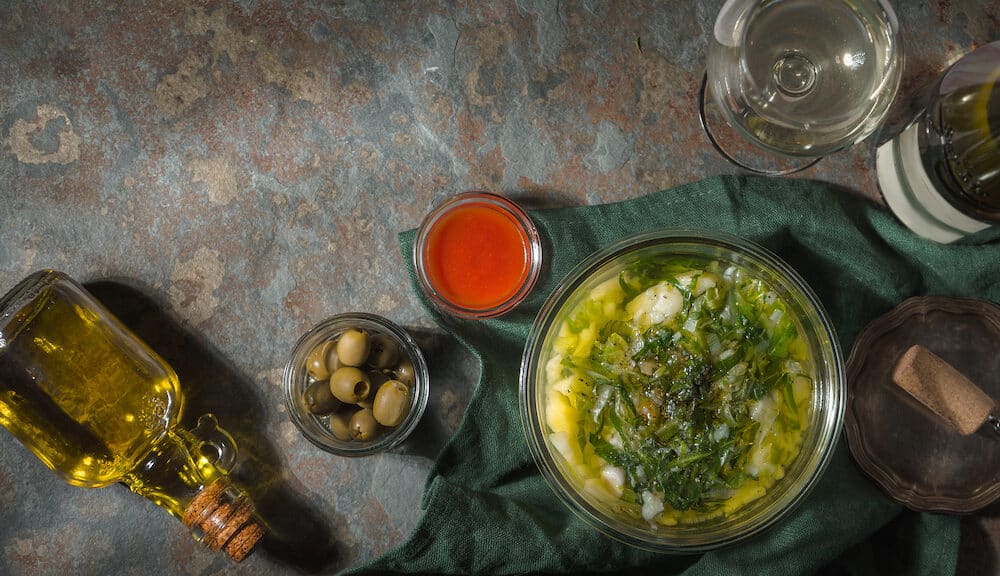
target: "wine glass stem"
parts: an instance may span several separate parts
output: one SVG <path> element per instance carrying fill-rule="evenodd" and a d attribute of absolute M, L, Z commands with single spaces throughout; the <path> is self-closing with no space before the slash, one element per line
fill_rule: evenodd
<path fill-rule="evenodd" d="M 722 146 L 710 127 L 706 110 L 706 93 L 708 89 L 708 76 L 706 72 L 703 76 L 699 92 L 698 103 L 699 120 L 704 133 L 715 150 L 730 163 L 749 172 L 769 176 L 778 176 L 787 175 L 802 171 L 814 165 L 821 160 L 822 156 L 813 158 L 799 165 L 783 169 L 775 169 L 757 168 L 739 160 Z"/>
<path fill-rule="evenodd" d="M 797 97 L 807 94 L 815 86 L 817 75 L 817 68 L 806 56 L 798 52 L 791 51 L 785 53 L 775 63 L 772 69 L 772 79 L 779 90 L 788 96 Z"/>

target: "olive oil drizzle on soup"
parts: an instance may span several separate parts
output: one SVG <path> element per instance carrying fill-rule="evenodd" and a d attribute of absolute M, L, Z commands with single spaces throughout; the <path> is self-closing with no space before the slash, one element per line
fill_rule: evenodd
<path fill-rule="evenodd" d="M 572 305 L 552 338 L 546 366 L 546 419 L 551 441 L 582 490 L 629 515 L 662 524 L 692 523 L 728 514 L 763 495 L 780 478 L 797 455 L 812 409 L 812 360 L 786 304 L 765 282 L 728 263 L 651 258 L 637 261 Z"/>

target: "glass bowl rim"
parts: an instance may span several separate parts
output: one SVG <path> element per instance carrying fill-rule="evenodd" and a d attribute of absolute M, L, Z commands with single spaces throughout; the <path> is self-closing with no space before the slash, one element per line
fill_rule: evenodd
<path fill-rule="evenodd" d="M 336 455 L 354 457 L 366 456 L 390 450 L 405 441 L 418 425 L 426 408 L 429 395 L 429 375 L 425 359 L 419 347 L 407 331 L 395 323 L 379 315 L 362 312 L 350 312 L 333 315 L 322 320 L 298 337 L 283 371 L 282 379 L 286 407 L 291 420 L 306 439 L 318 448 Z M 414 368 L 414 392 L 409 413 L 401 424 L 372 442 L 354 442 L 358 447 L 350 447 L 351 442 L 338 440 L 330 434 L 322 433 L 311 425 L 321 428 L 318 418 L 302 410 L 297 400 L 296 383 L 306 381 L 304 365 L 304 360 L 313 347 L 341 328 L 347 329 L 352 323 L 370 329 L 374 326 L 382 333 L 390 335 L 410 358 Z"/>
<path fill-rule="evenodd" d="M 566 274 L 542 306 L 529 330 L 519 371 L 519 410 L 522 430 L 534 461 L 551 489 L 562 503 L 586 523 L 611 538 L 641 549 L 662 553 L 696 553 L 717 549 L 743 541 L 767 529 L 785 517 L 805 499 L 822 477 L 834 455 L 843 426 L 847 389 L 845 364 L 834 326 L 812 289 L 794 269 L 771 251 L 749 240 L 714 230 L 675 227 L 649 231 L 628 236 L 594 252 Z M 813 316 L 807 320 L 817 337 L 823 336 L 824 349 L 812 352 L 823 359 L 815 358 L 817 375 L 826 375 L 822 394 L 813 392 L 823 402 L 820 416 L 814 415 L 814 423 L 819 427 L 815 451 L 801 468 L 802 473 L 787 486 L 800 485 L 792 490 L 786 488 L 778 495 L 785 499 L 767 504 L 751 523 L 732 533 L 727 532 L 725 524 L 707 537 L 676 541 L 651 534 L 609 518 L 604 512 L 584 499 L 560 471 L 543 432 L 547 428 L 538 409 L 539 380 L 534 378 L 540 368 L 538 361 L 547 335 L 563 306 L 591 276 L 619 258 L 645 248 L 666 246 L 671 244 L 722 249 L 726 254 L 749 260 L 763 271 L 771 273 L 804 307 L 803 311 Z"/>
<path fill-rule="evenodd" d="M 446 199 L 433 208 L 422 221 L 414 239 L 412 254 L 415 278 L 424 295 L 439 309 L 449 314 L 465 319 L 485 319 L 497 317 L 510 311 L 522 302 L 535 286 L 541 269 L 542 255 L 542 242 L 536 226 L 527 211 L 512 200 L 502 195 L 491 192 L 478 190 L 471 190 L 456 194 Z M 427 267 L 424 262 L 424 249 L 429 233 L 440 219 L 455 210 L 470 205 L 483 205 L 502 213 L 511 218 L 528 240 L 526 259 L 528 267 L 526 279 L 509 298 L 495 305 L 483 308 L 466 307 L 451 301 L 435 289 L 427 273 Z"/>
<path fill-rule="evenodd" d="M 732 83 L 732 78 L 741 78 L 753 85 L 757 94 L 764 94 L 763 90 L 755 83 L 746 63 L 745 42 L 748 26 L 744 23 L 739 30 L 737 70 L 727 75 L 711 72 L 717 67 L 718 55 L 724 44 L 719 38 L 718 28 L 728 4 L 735 4 L 735 0 L 729 0 L 713 21 L 713 29 L 709 44 L 706 69 L 706 83 L 709 87 L 713 102 L 729 125 L 754 147 L 785 158 L 821 158 L 858 144 L 876 132 L 889 115 L 898 94 L 905 70 L 906 58 L 901 26 L 895 10 L 888 0 L 862 0 L 874 8 L 873 12 L 880 12 L 879 19 L 886 24 L 888 36 L 892 43 L 892 51 L 882 85 L 881 97 L 871 98 L 872 104 L 854 128 L 837 139 L 799 152 L 779 148 L 755 135 L 743 121 L 743 116 L 729 106 L 730 102 L 740 101 L 744 107 L 759 111 L 754 99 L 721 92 L 718 87 Z M 765 2 L 753 2 L 753 6 L 740 10 L 746 13 L 757 12 L 767 7 Z M 855 4 L 846 0 L 838 0 L 844 4 Z M 733 18 L 729 20 L 747 20 L 747 18 Z M 753 0 L 742 0 L 746 4 Z"/>

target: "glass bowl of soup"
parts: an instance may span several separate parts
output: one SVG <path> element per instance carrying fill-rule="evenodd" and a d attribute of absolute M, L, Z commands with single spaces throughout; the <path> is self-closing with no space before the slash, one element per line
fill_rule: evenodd
<path fill-rule="evenodd" d="M 832 456 L 842 426 L 846 391 L 844 364 L 834 328 L 814 293 L 798 273 L 771 252 L 743 239 L 707 230 L 666 230 L 634 236 L 594 253 L 569 273 L 543 305 L 529 333 L 520 371 L 520 412 L 529 447 L 544 477 L 568 507 L 606 535 L 637 547 L 660 552 L 700 552 L 732 544 L 769 528 L 801 502 L 816 484 Z"/>

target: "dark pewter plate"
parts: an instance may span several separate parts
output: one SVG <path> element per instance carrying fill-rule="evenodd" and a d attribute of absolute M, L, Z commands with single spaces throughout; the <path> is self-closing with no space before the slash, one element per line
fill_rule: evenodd
<path fill-rule="evenodd" d="M 908 299 L 864 328 L 853 345 L 847 364 L 848 390 L 845 427 L 850 449 L 858 465 L 892 498 L 913 510 L 968 514 L 1000 498 L 1000 441 L 986 426 L 969 436 L 962 436 L 891 380 L 892 369 L 900 357 L 911 345 L 920 344 L 945 360 L 994 398 L 1000 397 L 1000 306 L 978 299 L 929 296 Z"/>

